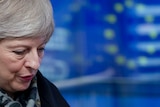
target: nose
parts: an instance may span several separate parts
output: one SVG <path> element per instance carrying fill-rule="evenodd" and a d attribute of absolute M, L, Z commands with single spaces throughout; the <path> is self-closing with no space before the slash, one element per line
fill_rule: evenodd
<path fill-rule="evenodd" d="M 28 53 L 26 57 L 26 59 L 25 66 L 29 68 L 31 68 L 35 70 L 37 70 L 39 67 L 41 62 L 41 58 L 39 56 L 37 51 L 33 51 L 29 53 Z"/>

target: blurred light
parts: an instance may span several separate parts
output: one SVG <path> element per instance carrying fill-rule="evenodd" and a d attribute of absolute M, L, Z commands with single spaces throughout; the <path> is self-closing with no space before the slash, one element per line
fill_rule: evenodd
<path fill-rule="evenodd" d="M 151 39 L 156 39 L 158 36 L 157 32 L 154 32 L 154 31 L 149 34 L 149 35 Z"/>
<path fill-rule="evenodd" d="M 159 67 L 160 65 L 160 58 L 159 57 L 149 58 L 145 57 L 147 56 L 142 56 L 138 58 L 137 61 L 137 66 L 146 67 L 155 67 L 155 66 Z"/>
<path fill-rule="evenodd" d="M 112 29 L 106 29 L 104 32 L 104 34 L 105 38 L 110 39 L 110 40 L 114 38 L 115 34 L 114 30 Z"/>
<path fill-rule="evenodd" d="M 158 42 L 143 42 L 135 44 L 135 48 L 141 51 L 147 51 L 148 49 L 153 51 L 152 47 L 153 48 L 155 49 L 153 50 L 160 50 L 160 41 L 156 41 Z"/>
<path fill-rule="evenodd" d="M 115 3 L 114 8 L 117 13 L 119 13 L 123 12 L 124 8 L 122 4 L 120 3 Z"/>
<path fill-rule="evenodd" d="M 146 66 L 148 62 L 147 58 L 144 56 L 142 56 L 138 58 L 138 61 L 141 66 Z"/>
<path fill-rule="evenodd" d="M 151 15 L 156 16 L 160 16 L 160 5 L 156 5 L 152 6 L 141 4 L 137 4 L 136 6 L 136 10 L 135 11 L 138 16 L 142 16 Z"/>
<path fill-rule="evenodd" d="M 151 54 L 155 53 L 156 50 L 155 49 L 153 45 L 149 45 L 147 51 L 150 55 Z"/>
<path fill-rule="evenodd" d="M 140 34 L 141 35 L 147 35 L 153 33 L 151 32 L 155 32 L 160 33 L 160 24 L 141 24 L 136 27 L 135 28 L 136 33 Z"/>
<path fill-rule="evenodd" d="M 127 67 L 131 69 L 133 69 L 137 66 L 136 65 L 134 60 L 128 60 L 127 63 Z"/>
<path fill-rule="evenodd" d="M 144 15 L 145 10 L 146 12 L 145 5 L 143 4 L 137 4 L 135 10 L 136 8 L 136 13 L 139 15 Z"/>
<path fill-rule="evenodd" d="M 107 45 L 105 46 L 105 50 L 107 53 L 114 54 L 118 52 L 118 47 L 116 45 L 112 44 L 111 45 Z"/>
<path fill-rule="evenodd" d="M 115 59 L 117 64 L 122 65 L 126 64 L 125 63 L 125 57 L 123 56 L 116 56 L 115 58 L 117 59 Z"/>
<path fill-rule="evenodd" d="M 145 16 L 145 21 L 150 23 L 154 21 L 154 16 L 150 15 L 146 15 L 148 16 Z"/>
<path fill-rule="evenodd" d="M 126 6 L 129 7 L 133 7 L 134 3 L 132 0 L 126 0 L 125 3 Z"/>
<path fill-rule="evenodd" d="M 117 17 L 113 14 L 109 14 L 105 16 L 104 20 L 111 24 L 115 24 L 117 20 Z"/>

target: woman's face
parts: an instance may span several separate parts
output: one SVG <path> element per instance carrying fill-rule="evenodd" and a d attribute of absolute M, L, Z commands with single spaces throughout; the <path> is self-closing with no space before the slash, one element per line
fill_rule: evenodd
<path fill-rule="evenodd" d="M 28 88 L 31 82 L 31 81 L 36 74 L 41 62 L 42 56 L 43 58 L 45 44 L 44 39 L 41 37 L 36 37 L 38 38 L 18 39 L 5 39 L 1 41 L 0 42 L 0 88 L 1 88 L 10 93 L 13 93 L 18 91 L 22 91 Z"/>

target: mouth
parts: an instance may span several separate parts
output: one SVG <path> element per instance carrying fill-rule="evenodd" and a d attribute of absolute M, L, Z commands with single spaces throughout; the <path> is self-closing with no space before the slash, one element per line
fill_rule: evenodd
<path fill-rule="evenodd" d="M 32 80 L 34 76 L 35 75 L 29 75 L 27 76 L 21 76 L 20 79 L 21 80 L 24 82 L 28 82 Z"/>

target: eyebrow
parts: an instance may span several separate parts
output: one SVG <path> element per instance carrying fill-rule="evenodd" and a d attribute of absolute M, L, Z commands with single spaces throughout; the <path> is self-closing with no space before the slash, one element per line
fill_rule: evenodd
<path fill-rule="evenodd" d="M 9 45 L 11 46 L 6 46 L 10 48 L 11 48 L 24 47 L 31 47 L 27 45 Z"/>
<path fill-rule="evenodd" d="M 29 48 L 33 46 L 22 44 L 16 44 L 14 45 L 8 45 L 7 48 L 15 48 L 22 47 Z M 38 47 L 41 46 L 46 45 L 46 43 L 43 43 L 38 46 Z"/>

